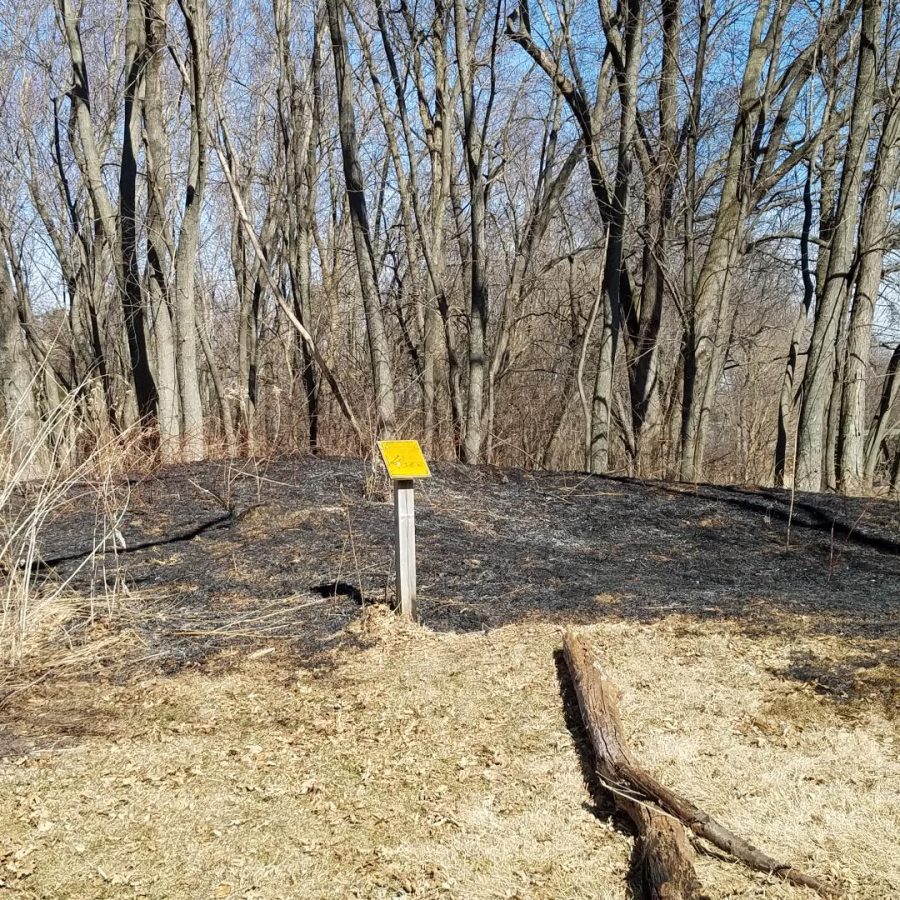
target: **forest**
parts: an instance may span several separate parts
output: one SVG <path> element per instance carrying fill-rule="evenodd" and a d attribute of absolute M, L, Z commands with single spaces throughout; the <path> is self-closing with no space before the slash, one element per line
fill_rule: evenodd
<path fill-rule="evenodd" d="M 103 444 L 166 462 L 298 451 L 356 455 L 382 436 L 418 437 L 429 456 L 473 463 L 868 494 L 900 487 L 900 305 L 897 294 L 897 191 L 900 169 L 900 4 L 893 0 L 634 0 L 489 2 L 485 0 L 124 0 L 4 0 L 0 28 L 0 434 L 15 469 L 30 475 L 73 464 Z"/>

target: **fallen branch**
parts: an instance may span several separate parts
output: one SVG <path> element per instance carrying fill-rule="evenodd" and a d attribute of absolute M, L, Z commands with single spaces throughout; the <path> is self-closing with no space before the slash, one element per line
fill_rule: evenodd
<path fill-rule="evenodd" d="M 664 819 L 674 825 L 680 823 L 705 840 L 756 870 L 775 875 L 793 884 L 808 887 L 827 897 L 837 897 L 840 893 L 824 882 L 762 852 L 718 822 L 694 804 L 663 785 L 641 767 L 627 747 L 618 713 L 616 689 L 604 676 L 599 662 L 583 637 L 569 628 L 564 636 L 564 653 L 572 678 L 584 722 L 594 748 L 599 777 L 614 796 L 616 804 L 635 824 L 641 841 L 646 847 L 645 878 L 658 878 L 647 883 L 653 898 L 689 898 L 696 889 L 691 855 L 683 851 L 688 842 L 680 824 L 677 831 L 665 831 L 658 819 Z"/>
<path fill-rule="evenodd" d="M 637 832 L 635 855 L 638 879 L 648 900 L 689 900 L 699 896 L 699 884 L 694 868 L 694 854 L 681 823 L 656 808 L 641 801 L 622 773 L 635 766 L 625 741 L 618 713 L 614 687 L 603 678 L 587 643 L 572 631 L 567 631 L 564 642 L 565 658 L 571 673 L 582 716 L 594 749 L 597 772 L 604 785 L 611 791 L 617 808 L 631 820 Z"/>

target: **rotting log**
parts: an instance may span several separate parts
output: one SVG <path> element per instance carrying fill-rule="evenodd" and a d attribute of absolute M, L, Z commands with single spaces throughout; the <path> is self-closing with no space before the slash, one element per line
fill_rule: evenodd
<path fill-rule="evenodd" d="M 644 881 L 651 890 L 650 897 L 690 897 L 688 890 L 697 890 L 688 883 L 688 872 L 693 875 L 692 857 L 682 852 L 684 846 L 690 851 L 682 824 L 697 836 L 756 870 L 779 877 L 793 884 L 808 887 L 827 897 L 837 897 L 841 893 L 822 881 L 764 853 L 728 829 L 690 801 L 663 785 L 641 767 L 628 750 L 618 712 L 616 687 L 604 677 L 601 665 L 585 639 L 570 628 L 564 636 L 564 655 L 571 674 L 582 716 L 594 749 L 599 777 L 614 796 L 617 806 L 634 822 L 647 853 L 643 877 L 666 877 L 654 894 L 653 882 Z M 672 825 L 679 824 L 678 832 L 664 832 L 653 817 L 664 819 Z"/>
<path fill-rule="evenodd" d="M 637 833 L 635 852 L 636 876 L 647 900 L 689 900 L 699 897 L 699 884 L 694 867 L 694 853 L 681 823 L 657 808 L 641 801 L 630 784 L 627 775 L 636 765 L 629 752 L 620 721 L 615 687 L 604 678 L 590 648 L 582 638 L 570 630 L 565 634 L 564 653 L 571 674 L 583 720 L 594 750 L 596 770 L 604 786 L 611 791 L 617 808 L 632 821 Z"/>

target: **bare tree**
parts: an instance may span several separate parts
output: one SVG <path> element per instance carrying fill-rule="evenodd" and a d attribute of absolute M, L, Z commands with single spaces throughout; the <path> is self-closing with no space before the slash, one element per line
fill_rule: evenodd
<path fill-rule="evenodd" d="M 366 319 L 377 414 L 376 431 L 389 435 L 395 429 L 395 396 L 389 350 L 378 288 L 364 183 L 358 153 L 351 69 L 346 39 L 343 0 L 326 0 L 337 89 L 339 127 L 346 194 L 351 220 L 358 275 Z"/>
<path fill-rule="evenodd" d="M 207 93 L 209 89 L 209 55 L 208 8 L 206 0 L 178 0 L 188 39 L 188 63 L 181 69 L 190 104 L 190 124 L 189 153 L 183 212 L 174 261 L 174 286 L 176 318 L 176 353 L 182 428 L 182 457 L 188 461 L 202 458 L 205 453 L 205 432 L 197 363 L 197 322 L 195 292 L 196 265 L 200 234 L 200 213 L 206 186 L 208 130 Z"/>
<path fill-rule="evenodd" d="M 802 387 L 802 399 L 798 432 L 796 486 L 803 490 L 818 490 L 822 487 L 827 420 L 837 353 L 837 340 L 851 286 L 859 203 L 877 75 L 877 53 L 876 38 L 880 23 L 882 6 L 880 0 L 863 0 L 858 64 L 851 119 L 829 251 L 825 282 L 817 301 L 813 330 Z"/>
<path fill-rule="evenodd" d="M 0 435 L 8 446 L 3 449 L 9 452 L 14 468 L 22 470 L 22 478 L 36 477 L 41 474 L 41 455 L 33 452 L 33 446 L 38 434 L 39 424 L 33 389 L 34 378 L 29 365 L 23 332 L 20 326 L 17 299 L 3 242 L 0 240 L 0 423 Z"/>
<path fill-rule="evenodd" d="M 34 416 L 47 415 L 62 389 L 78 386 L 82 433 L 108 436 L 140 418 L 161 460 L 198 459 L 221 437 L 230 453 L 299 448 L 355 453 L 377 433 L 420 437 L 434 457 L 699 479 L 790 481 L 793 453 L 798 452 L 798 486 L 866 492 L 893 478 L 898 374 L 894 335 L 885 332 L 897 236 L 893 198 L 900 175 L 895 0 L 832 0 L 811 8 L 793 0 L 756 0 L 749 11 L 700 0 L 601 0 L 594 13 L 565 0 L 535 6 L 523 0 L 500 29 L 502 6 L 441 0 L 393 7 L 382 0 L 255 0 L 239 15 L 201 0 L 56 1 L 58 29 L 26 29 L 40 12 L 23 5 L 17 40 L 1 42 L 0 229 L 8 281 L 5 316 L 7 386 L 29 380 Z"/>
<path fill-rule="evenodd" d="M 496 85 L 495 68 L 501 9 L 498 0 L 491 32 L 488 68 L 488 84 L 486 95 L 481 98 L 482 113 L 476 108 L 477 74 L 477 45 L 486 4 L 478 3 L 471 21 L 464 0 L 453 0 L 454 31 L 462 108 L 462 139 L 469 193 L 469 218 L 470 226 L 469 253 L 470 295 L 468 299 L 469 323 L 468 381 L 462 458 L 469 463 L 480 462 L 483 439 L 484 388 L 486 365 L 486 346 L 489 310 L 489 294 L 487 270 L 486 208 L 489 184 L 485 168 L 486 137 L 494 104 Z"/>
<path fill-rule="evenodd" d="M 154 425 L 157 411 L 157 392 L 150 366 L 145 328 L 145 306 L 138 263 L 137 228 L 137 190 L 138 156 L 141 144 L 140 129 L 141 118 L 140 107 L 147 47 L 145 18 L 141 0 L 127 0 L 125 34 L 125 82 L 122 148 L 119 181 L 120 271 L 119 277 L 123 292 L 123 304 L 131 367 L 139 415 L 144 422 Z"/>
<path fill-rule="evenodd" d="M 867 388 L 871 356 L 872 332 L 876 304 L 885 256 L 891 243 L 892 217 L 890 202 L 900 175 L 900 64 L 894 60 L 894 73 L 885 92 L 886 103 L 872 171 L 863 201 L 857 253 L 856 272 L 847 338 L 845 382 L 842 398 L 841 421 L 840 468 L 843 487 L 847 493 L 859 494 L 871 491 L 876 455 L 865 453 L 870 420 L 867 414 Z M 873 446 L 883 440 L 884 428 L 879 414 L 871 425 Z"/>

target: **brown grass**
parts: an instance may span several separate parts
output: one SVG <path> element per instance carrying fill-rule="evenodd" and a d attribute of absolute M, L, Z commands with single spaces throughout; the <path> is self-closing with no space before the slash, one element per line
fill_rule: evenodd
<path fill-rule="evenodd" d="M 434 634 L 373 609 L 356 626 L 371 643 L 368 650 L 334 652 L 329 668 L 309 671 L 278 647 L 226 653 L 209 670 L 115 686 L 76 680 L 43 684 L 4 711 L 8 739 L 27 721 L 49 752 L 24 753 L 0 764 L 0 820 L 7 824 L 0 842 L 0 896 L 47 898 L 339 898 L 625 898 L 632 839 L 604 810 L 597 814 L 583 779 L 579 752 L 566 723 L 554 656 L 561 634 L 554 626 L 521 624 L 482 634 Z M 861 701 L 839 705 L 806 685 L 780 676 L 799 652 L 839 654 L 839 642 L 808 635 L 752 638 L 734 628 L 675 618 L 654 625 L 602 624 L 588 630 L 622 692 L 621 711 L 634 747 L 651 770 L 760 846 L 812 872 L 841 881 L 852 898 L 900 897 L 900 870 L 895 841 L 900 829 L 900 772 L 896 725 L 879 705 Z M 697 867 L 712 897 L 802 898 L 812 895 L 727 863 L 701 856 Z"/>
<path fill-rule="evenodd" d="M 8 435 L 16 428 L 15 416 L 0 424 L 0 667 L 0 671 L 28 665 L 27 657 L 44 657 L 52 644 L 47 638 L 75 622 L 77 611 L 84 606 L 87 616 L 78 624 L 91 625 L 100 609 L 112 616 L 121 587 L 118 568 L 119 529 L 130 503 L 130 485 L 119 477 L 123 466 L 138 459 L 142 438 L 136 427 L 111 437 L 100 435 L 91 443 L 82 435 L 88 449 L 79 460 L 76 455 L 74 434 L 83 434 L 79 408 L 81 390 L 89 391 L 90 382 L 62 397 L 44 419 L 25 453 L 14 451 Z M 40 572 L 46 527 L 72 506 L 93 510 L 93 520 L 81 536 L 82 545 L 92 548 L 64 579 Z M 84 603 L 68 586 L 78 574 L 90 575 L 91 595 Z"/>

